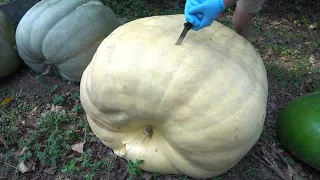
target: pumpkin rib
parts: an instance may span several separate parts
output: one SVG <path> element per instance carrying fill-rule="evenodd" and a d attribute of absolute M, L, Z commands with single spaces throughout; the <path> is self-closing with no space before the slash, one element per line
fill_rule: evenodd
<path fill-rule="evenodd" d="M 84 2 L 83 4 L 76 7 L 62 18 L 60 19 L 51 27 L 50 28 L 43 40 L 42 43 L 42 44 L 41 48 L 43 53 L 44 49 L 45 44 L 44 43 L 52 41 L 50 37 L 47 37 L 61 28 L 56 27 L 59 26 L 62 21 L 66 21 L 64 20 L 66 19 L 71 16 L 71 17 L 75 15 L 73 14 L 76 13 L 76 10 L 81 10 L 81 8 L 83 8 L 88 5 L 89 1 L 90 2 L 93 0 L 87 0 L 88 2 Z M 86 44 L 86 46 L 82 46 L 81 48 L 74 52 L 70 55 L 68 56 L 67 60 L 69 60 L 73 58 L 79 54 L 76 53 L 80 53 L 84 50 L 92 46 L 93 45 L 95 45 L 98 41 L 102 41 L 101 39 L 97 38 L 97 39 L 94 43 Z M 58 63 L 54 61 L 50 63 L 52 64 L 56 64 L 56 66 L 60 66 L 59 65 L 64 62 L 62 62 Z M 59 52 L 59 50 L 65 48 L 64 46 L 58 46 L 60 47 L 55 50 Z M 51 59 L 49 58 L 44 56 L 46 60 L 47 59 Z"/>
<path fill-rule="evenodd" d="M 194 49 L 188 52 L 189 53 L 184 54 L 179 63 L 175 68 L 170 74 L 173 74 L 170 77 L 168 82 L 164 89 L 166 90 L 164 91 L 161 99 L 158 106 L 155 110 L 154 117 L 154 119 L 157 119 L 159 111 L 159 109 L 164 102 L 165 101 L 166 101 L 167 94 L 169 90 L 169 88 L 174 76 L 179 69 L 183 67 L 183 65 L 188 59 L 189 55 L 193 53 L 196 49 Z M 192 96 L 187 99 L 187 101 L 188 101 L 192 99 Z M 194 87 L 194 91 L 197 91 L 196 87 L 195 89 Z"/>
<path fill-rule="evenodd" d="M 48 9 L 44 10 L 39 10 L 37 11 L 32 9 L 40 8 L 43 9 L 50 7 L 48 8 L 53 8 L 60 4 L 63 4 L 63 1 L 56 0 L 56 4 L 54 0 L 50 0 L 52 1 L 48 1 L 45 3 L 41 2 L 37 3 L 29 10 L 28 10 L 19 23 L 17 29 L 17 39 L 19 39 L 18 44 L 18 48 L 21 41 L 21 47 L 26 47 L 30 46 L 32 48 L 23 48 L 23 50 L 28 52 L 28 54 L 32 54 L 29 56 L 33 56 L 37 53 L 33 52 L 38 48 L 35 48 L 31 45 L 35 43 L 33 43 L 33 39 L 37 39 L 41 37 L 40 44 L 42 44 L 38 47 L 43 47 L 44 38 L 45 39 L 49 30 L 57 24 L 62 19 L 58 19 L 58 20 L 53 22 L 45 27 L 43 27 L 43 23 L 39 24 L 40 27 L 35 27 L 36 24 L 33 22 L 30 29 L 24 28 L 25 24 L 29 24 L 28 19 L 32 19 L 32 18 L 44 16 L 44 15 Z M 24 56 L 24 53 L 19 53 L 22 57 L 26 63 L 31 63 L 31 64 L 40 63 L 43 61 L 47 61 L 48 63 L 43 62 L 45 63 L 42 64 L 46 66 L 45 70 L 47 68 L 46 64 L 50 63 L 43 54 L 41 50 L 40 52 L 41 56 L 37 55 L 37 58 L 32 58 L 28 57 L 28 61 Z M 44 30 L 48 30 L 44 32 L 43 31 L 44 36 L 38 36 L 40 35 L 38 33 L 34 33 L 32 32 L 39 29 Z M 67 14 L 73 13 L 74 9 L 70 10 L 69 10 Z M 23 38 L 29 38 L 25 40 L 19 40 Z M 23 34 L 27 31 L 30 32 L 27 34 Z M 36 38 L 33 37 L 32 34 L 35 34 Z M 20 28 L 22 32 L 20 34 Z M 22 50 L 18 49 L 19 50 L 21 50 L 17 52 L 19 52 Z M 30 60 L 34 61 L 30 62 Z M 25 42 L 30 42 L 28 43 Z"/>
<path fill-rule="evenodd" d="M 83 1 L 82 4 L 78 4 L 76 7 L 70 8 L 72 9 L 68 11 L 67 14 L 63 14 L 65 15 L 60 18 L 62 19 L 57 19 L 59 20 L 53 22 L 50 26 L 51 27 L 45 27 L 48 28 L 48 31 L 45 32 L 45 36 L 43 36 L 43 37 L 40 44 L 41 50 L 44 50 L 43 49 L 44 43 L 48 35 L 48 34 L 52 29 L 53 28 L 66 17 L 74 13 L 74 12 L 77 8 L 78 7 L 84 4 L 85 3 L 87 2 Z M 63 1 L 57 2 L 60 2 L 54 5 L 58 6 L 59 4 L 64 5 Z M 48 61 L 46 57 L 42 53 L 43 58 L 47 60 L 45 61 Z M 44 15 L 42 14 L 46 12 L 44 11 L 39 15 L 39 16 Z M 54 9 L 56 9 L 52 7 L 53 6 L 49 4 L 48 7 L 51 7 Z M 33 29 L 39 29 L 34 27 L 33 27 Z M 33 39 L 30 39 L 30 43 L 32 40 Z M 32 36 L 29 37 L 32 38 Z M 44 51 L 42 51 L 40 51 L 42 52 Z"/>
<path fill-rule="evenodd" d="M 27 65 L 33 70 L 38 73 L 56 74 L 69 81 L 79 82 L 82 74 L 85 68 L 91 60 L 96 49 L 98 43 L 120 25 L 116 16 L 110 8 L 99 1 L 85 0 L 48 0 L 39 2 L 30 9 L 28 11 L 20 21 L 17 28 L 17 47 L 20 55 Z M 68 68 L 66 64 L 70 64 Z M 85 59 L 78 59 L 82 57 Z M 61 69 L 58 67 L 64 67 Z M 83 55 L 85 53 L 89 54 Z"/>
<path fill-rule="evenodd" d="M 76 76 L 74 72 L 71 72 L 73 74 L 71 75 L 77 77 L 75 78 L 70 76 L 70 72 L 67 76 L 68 68 L 70 66 L 75 67 L 79 64 L 84 64 L 84 66 L 81 67 L 81 69 L 85 69 L 86 67 L 85 65 L 90 63 L 88 61 L 88 60 L 90 61 L 91 60 L 91 56 L 89 56 L 86 58 L 79 58 L 82 60 L 87 60 L 87 62 L 79 63 L 79 60 L 75 59 L 75 58 L 84 56 L 90 54 L 94 54 L 94 50 L 95 50 L 98 45 L 99 47 L 99 45 L 101 41 L 92 45 L 91 48 L 85 49 L 87 50 L 79 54 L 75 57 L 70 58 L 69 61 L 66 61 L 61 64 L 56 65 L 58 72 L 57 73 L 62 77 L 67 80 L 74 81 L 76 81 L 81 78 L 82 74 L 81 72 L 78 72 L 78 76 L 77 74 Z M 70 63 L 72 64 L 73 61 L 75 64 L 76 65 L 70 65 Z M 89 53 L 90 50 L 93 53 Z M 60 70 L 62 69 L 63 71 Z"/>

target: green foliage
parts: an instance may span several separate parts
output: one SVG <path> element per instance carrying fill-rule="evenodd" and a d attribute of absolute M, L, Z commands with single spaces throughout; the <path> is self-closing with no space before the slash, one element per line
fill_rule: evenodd
<path fill-rule="evenodd" d="M 64 104 L 64 98 L 60 95 L 56 95 L 54 99 L 54 102 L 52 102 L 56 105 L 61 106 Z"/>
<path fill-rule="evenodd" d="M 25 111 L 30 111 L 31 109 L 32 108 L 26 105 L 20 105 L 14 108 L 10 111 L 4 114 L 0 114 L 0 134 L 6 143 L 6 146 L 14 146 L 18 144 L 20 140 L 23 135 L 20 128 L 21 127 L 20 125 L 22 121 L 22 113 L 23 115 Z"/>
<path fill-rule="evenodd" d="M 130 159 L 127 165 L 127 170 L 129 174 L 129 179 L 134 179 L 142 175 L 143 172 L 142 171 L 139 166 L 139 165 L 144 163 L 146 161 L 142 160 L 138 160 L 138 159 L 134 162 L 133 163 Z"/>
<path fill-rule="evenodd" d="M 45 116 L 39 119 L 39 123 L 35 130 L 31 130 L 26 137 L 19 142 L 19 148 L 26 148 L 26 154 L 22 155 L 22 160 L 33 157 L 37 159 L 41 162 L 45 162 L 49 163 L 54 167 L 56 166 L 58 161 L 64 154 L 66 151 L 70 150 L 70 146 L 78 140 L 81 140 L 82 138 L 73 133 L 69 125 L 76 122 L 83 122 L 80 126 L 84 126 L 85 121 L 80 119 L 74 118 L 68 115 L 63 115 L 51 112 Z"/>
<path fill-rule="evenodd" d="M 120 0 L 103 0 L 103 2 L 113 10 L 117 16 L 122 17 L 124 17 L 128 19 L 128 21 L 131 21 L 137 18 L 149 17 L 150 16 L 159 15 L 170 14 L 183 13 L 183 7 L 178 6 L 171 6 L 160 1 L 154 1 L 156 0 L 151 1 L 143 0 L 132 0 L 128 1 Z"/>
<path fill-rule="evenodd" d="M 9 0 L 0 0 L 0 3 L 5 2 L 11 1 Z"/>
<path fill-rule="evenodd" d="M 66 173 L 76 173 L 84 169 L 89 169 L 90 173 L 85 176 L 85 179 L 91 179 L 97 174 L 95 173 L 109 168 L 111 168 L 109 163 L 113 161 L 104 160 L 100 161 L 95 159 L 93 154 L 91 148 L 87 148 L 89 149 L 80 157 L 74 158 L 69 161 L 70 162 L 65 162 L 63 167 L 61 170 L 61 172 Z"/>

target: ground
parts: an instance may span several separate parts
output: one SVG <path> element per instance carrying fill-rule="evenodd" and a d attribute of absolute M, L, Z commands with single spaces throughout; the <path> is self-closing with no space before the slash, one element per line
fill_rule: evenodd
<path fill-rule="evenodd" d="M 0 179 L 84 179 L 127 179 L 137 177 L 148 179 L 193 179 L 182 175 L 166 175 L 144 172 L 139 169 L 137 165 L 142 162 L 128 162 L 115 156 L 109 148 L 101 144 L 91 131 L 85 119 L 84 113 L 79 98 L 79 84 L 65 81 L 58 77 L 41 75 L 34 72 L 24 65 L 23 67 L 9 77 L 0 81 L 0 145 Z M 288 103 L 305 93 L 320 90 L 320 41 L 319 26 L 320 18 L 319 3 L 312 2 L 308 4 L 303 1 L 270 1 L 266 2 L 263 8 L 255 17 L 253 28 L 248 39 L 257 49 L 264 61 L 268 75 L 269 95 L 265 127 L 259 141 L 252 149 L 236 166 L 220 176 L 212 179 L 218 180 L 227 179 L 237 180 L 282 179 L 295 173 L 294 179 L 300 178 L 311 179 L 320 179 L 320 173 L 293 157 L 282 148 L 277 139 L 275 131 L 275 121 L 280 110 Z M 176 4 L 172 1 L 148 1 L 149 5 L 145 5 L 147 1 L 137 0 L 124 2 L 107 0 L 106 2 L 119 17 L 126 17 L 128 21 L 141 17 L 160 14 L 183 13 L 183 2 Z M 229 8 L 217 20 L 230 27 L 233 8 Z"/>

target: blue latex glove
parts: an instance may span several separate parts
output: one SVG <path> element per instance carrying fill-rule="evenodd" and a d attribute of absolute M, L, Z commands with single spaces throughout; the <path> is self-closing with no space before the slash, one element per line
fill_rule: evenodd
<path fill-rule="evenodd" d="M 205 27 L 210 26 L 220 13 L 226 9 L 225 5 L 223 1 L 224 0 L 186 0 L 185 8 L 184 11 L 186 19 L 186 21 L 192 23 L 193 25 L 192 29 L 197 31 Z"/>

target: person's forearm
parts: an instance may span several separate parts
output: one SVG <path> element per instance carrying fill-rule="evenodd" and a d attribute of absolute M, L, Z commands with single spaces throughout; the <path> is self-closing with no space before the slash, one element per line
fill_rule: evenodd
<path fill-rule="evenodd" d="M 236 4 L 237 0 L 223 0 L 224 3 L 226 8 L 227 8 L 235 4 Z"/>

